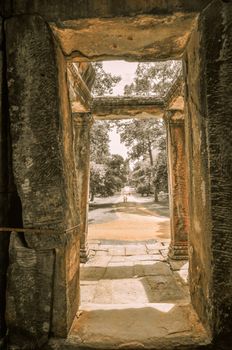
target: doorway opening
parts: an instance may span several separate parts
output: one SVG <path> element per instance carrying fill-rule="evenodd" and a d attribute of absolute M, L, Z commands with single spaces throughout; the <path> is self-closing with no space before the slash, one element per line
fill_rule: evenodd
<path fill-rule="evenodd" d="M 39 9 L 36 4 L 4 7 L 4 32 L 6 48 L 3 44 L 4 69 L 7 65 L 7 86 L 4 82 L 3 91 L 9 103 L 11 136 L 9 140 L 12 150 L 12 165 L 17 190 L 21 200 L 24 227 L 31 230 L 24 233 L 26 244 L 18 241 L 15 234 L 11 234 L 10 263 L 8 274 L 7 307 L 10 339 L 19 347 L 37 338 L 41 340 L 41 346 L 46 343 L 49 337 L 66 337 L 79 307 L 79 241 L 83 255 L 87 250 L 85 244 L 85 223 L 86 197 L 87 149 L 89 133 L 88 125 L 92 123 L 91 115 L 115 115 L 120 108 L 120 114 L 133 115 L 135 100 L 137 111 L 161 112 L 165 107 L 165 122 L 167 126 L 170 178 L 170 191 L 176 195 L 170 206 L 171 235 L 170 256 L 187 256 L 186 233 L 189 232 L 190 290 L 193 307 L 215 341 L 227 339 L 231 333 L 231 285 L 231 259 L 228 229 L 231 225 L 230 204 L 230 185 L 231 178 L 228 167 L 230 158 L 228 134 L 231 119 L 227 87 L 230 83 L 230 30 L 230 4 L 222 1 L 206 1 L 186 3 L 182 2 L 125 2 L 125 6 L 115 7 L 111 1 L 100 6 L 98 1 L 91 6 L 64 6 L 60 3 Z M 90 107 L 89 96 L 88 63 L 93 60 L 114 59 L 150 61 L 183 58 L 184 70 L 186 112 L 184 116 L 179 107 L 183 100 L 175 95 L 176 87 L 169 94 L 170 105 L 166 100 L 126 98 L 114 100 L 99 99 Z M 77 62 L 86 80 L 85 86 L 80 78 L 77 84 L 81 91 L 81 101 L 73 101 L 71 111 L 68 101 L 66 63 Z M 49 235 L 40 235 L 41 229 L 49 230 Z M 174 233 L 177 226 L 179 235 L 177 241 Z M 181 338 L 179 344 L 186 345 L 185 339 Z M 188 178 L 187 191 L 185 182 L 186 174 Z M 190 203 L 186 214 L 186 201 Z M 171 331 L 170 337 L 174 337 L 176 333 Z M 175 308 L 167 312 L 168 317 Z M 183 229 L 189 224 L 189 231 Z M 85 316 L 84 311 L 78 322 Z M 161 347 L 166 347 L 162 340 Z"/>
<path fill-rule="evenodd" d="M 137 64 L 135 82 L 124 86 L 124 96 L 104 96 L 104 82 L 99 84 L 96 76 L 95 91 L 98 90 L 102 96 L 96 96 L 93 102 L 94 123 L 91 132 L 90 159 L 89 216 L 87 234 L 88 259 L 81 267 L 81 301 L 78 320 L 74 322 L 71 334 L 75 339 L 76 335 L 89 346 L 95 346 L 104 342 L 104 346 L 111 347 L 115 345 L 127 346 L 127 342 L 149 346 L 159 339 L 160 334 L 169 341 L 170 334 L 180 335 L 187 338 L 192 345 L 205 338 L 205 332 L 191 306 L 188 285 L 188 262 L 185 256 L 177 261 L 169 259 L 170 231 L 168 181 L 167 169 L 166 126 L 161 116 L 161 111 L 156 108 L 147 111 L 147 107 L 141 106 L 138 113 L 138 101 L 152 99 L 156 101 L 165 100 L 168 94 L 173 94 L 173 87 L 181 78 L 181 64 L 173 61 L 159 64 Z M 122 90 L 110 87 L 110 79 L 116 86 L 120 79 L 111 73 L 111 77 L 103 76 L 107 81 L 107 91 L 112 93 Z M 149 74 L 146 82 L 140 70 L 151 74 L 152 69 L 156 71 L 152 82 Z M 97 62 L 96 67 L 102 70 L 104 65 Z M 125 105 L 123 110 L 117 107 L 118 102 Z M 114 70 L 122 71 L 122 67 Z M 112 68 L 115 62 L 110 62 Z M 164 74 L 168 74 L 165 81 Z M 168 70 L 168 66 L 174 67 Z M 106 108 L 108 102 L 110 107 Z"/>

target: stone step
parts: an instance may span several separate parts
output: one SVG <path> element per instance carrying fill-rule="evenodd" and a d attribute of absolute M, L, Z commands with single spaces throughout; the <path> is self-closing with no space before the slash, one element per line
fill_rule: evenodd
<path fill-rule="evenodd" d="M 74 322 L 68 338 L 65 340 L 59 339 L 51 339 L 46 350 L 64 350 L 97 349 L 113 350 L 114 349 L 129 349 L 134 350 L 138 349 L 169 350 L 179 350 L 186 349 L 191 350 L 206 349 L 208 344 L 210 344 L 210 340 L 207 334 L 190 304 L 160 303 L 144 303 L 140 304 L 85 304 Z"/>

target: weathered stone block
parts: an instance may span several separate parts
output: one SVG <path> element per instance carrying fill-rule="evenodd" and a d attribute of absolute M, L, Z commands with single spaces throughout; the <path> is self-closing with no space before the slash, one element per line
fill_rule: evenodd
<path fill-rule="evenodd" d="M 165 118 L 167 129 L 167 139 L 168 161 L 169 185 L 169 197 L 171 216 L 170 214 L 171 230 L 171 240 L 169 252 L 169 256 L 174 259 L 183 259 L 188 258 L 188 234 L 189 228 L 188 205 L 187 180 L 186 176 L 187 168 L 185 150 L 185 135 L 184 116 L 183 111 L 168 111 Z"/>
<path fill-rule="evenodd" d="M 22 237 L 16 234 L 12 234 L 11 241 L 9 275 L 9 279 L 7 291 L 7 322 L 9 329 L 9 335 L 10 345 L 15 345 L 14 349 L 35 349 L 40 348 L 43 344 L 47 342 L 48 337 L 51 330 L 53 291 L 55 254 L 54 250 L 35 250 L 25 247 L 22 243 Z"/>
<path fill-rule="evenodd" d="M 225 338 L 231 333 L 232 325 L 232 285 L 231 281 L 232 271 L 232 236 L 231 232 L 232 222 L 232 200 L 231 168 L 232 160 L 231 128 L 232 124 L 231 114 L 232 104 L 231 100 L 232 86 L 232 32 L 231 28 L 232 4 L 219 1 L 214 1 L 200 16 L 198 26 L 191 38 L 185 57 L 186 89 L 186 100 L 187 114 L 186 125 L 188 161 L 188 172 L 190 211 L 190 288 L 193 305 L 203 321 L 212 332 L 214 337 L 221 336 Z"/>
<path fill-rule="evenodd" d="M 23 15 L 6 20 L 6 31 L 9 97 L 12 145 L 14 177 L 22 205 L 23 224 L 25 228 L 42 228 L 41 233 L 25 231 L 24 236 L 29 249 L 25 251 L 25 257 L 33 250 L 37 256 L 41 250 L 55 249 L 55 266 L 53 291 L 52 318 L 51 329 L 56 336 L 66 336 L 70 328 L 78 306 L 79 246 L 79 213 L 77 204 L 78 200 L 76 176 L 74 164 L 72 119 L 68 95 L 66 63 L 60 50 L 56 45 L 49 27 L 41 17 Z M 18 328 L 22 334 L 28 325 L 17 321 L 21 319 L 21 310 L 15 308 L 17 315 L 11 322 L 11 329 Z M 16 286 L 13 282 L 15 277 L 15 270 L 11 268 L 9 274 L 9 282 L 11 286 L 11 294 Z M 30 300 L 31 310 L 36 314 L 37 296 L 33 293 Z M 26 295 L 29 291 L 24 276 L 20 287 Z M 33 270 L 28 269 L 28 277 L 34 283 Z M 48 227 L 53 232 L 44 232 Z M 40 325 L 35 332 L 40 332 Z M 37 266 L 39 272 L 40 259 Z M 40 283 L 43 285 L 42 275 Z"/>

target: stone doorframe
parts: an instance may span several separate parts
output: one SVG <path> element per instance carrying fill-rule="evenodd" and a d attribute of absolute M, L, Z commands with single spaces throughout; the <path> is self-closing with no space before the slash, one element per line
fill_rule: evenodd
<path fill-rule="evenodd" d="M 52 14 L 41 7 L 41 16 L 33 13 L 38 13 L 38 6 L 30 8 L 6 7 L 5 36 L 8 76 L 8 95 L 10 116 L 14 179 L 22 206 L 23 228 L 41 229 L 41 233 L 12 234 L 10 245 L 10 264 L 8 272 L 7 303 L 7 321 L 10 343 L 21 349 L 43 346 L 50 336 L 63 337 L 67 335 L 78 308 L 80 232 L 81 219 L 78 206 L 79 198 L 75 165 L 72 118 L 68 97 L 66 65 L 63 53 L 70 59 L 79 54 L 71 41 L 62 41 L 62 35 L 76 30 L 74 25 L 69 32 L 68 24 L 57 26 L 55 17 L 60 4 Z M 201 2 L 192 1 L 190 7 L 183 12 L 183 25 L 178 27 L 176 33 L 185 33 L 186 28 L 192 27 L 179 47 L 165 45 L 157 51 L 133 49 L 134 41 L 127 35 L 128 45 L 132 45 L 129 58 L 146 59 L 173 58 L 183 53 L 185 88 L 185 153 L 187 161 L 187 184 L 190 222 L 189 229 L 190 291 L 193 305 L 203 323 L 214 339 L 230 337 L 232 326 L 232 292 L 231 277 L 232 273 L 231 234 L 231 139 L 228 133 L 231 126 L 231 102 L 230 98 L 232 63 L 232 36 L 230 24 L 232 13 L 232 4 L 217 0 Z M 118 41 L 109 47 L 103 40 L 99 41 L 102 55 L 94 55 L 98 59 L 105 57 L 126 57 L 126 51 L 121 48 Z M 134 13 L 141 15 L 141 8 L 132 9 L 126 6 L 123 10 L 128 17 L 123 19 L 124 24 L 135 26 Z M 103 28 L 107 21 L 109 27 L 118 20 L 112 13 L 110 21 L 104 18 L 97 23 Z M 103 32 L 96 29 L 83 8 L 81 17 L 86 17 L 86 24 L 92 24 L 96 35 Z M 82 52 L 82 58 L 93 58 L 92 53 Z M 145 18 L 150 23 L 154 19 L 151 13 Z M 65 18 L 66 12 L 61 11 L 58 19 Z M 167 27 L 179 19 L 178 15 L 173 22 L 167 21 Z M 107 7 L 100 16 L 109 15 Z M 53 230 L 51 234 L 42 234 L 47 229 Z M 147 38 L 154 37 L 147 31 Z M 151 2 L 145 8 L 150 11 Z M 174 13 L 176 9 L 168 2 Z"/>

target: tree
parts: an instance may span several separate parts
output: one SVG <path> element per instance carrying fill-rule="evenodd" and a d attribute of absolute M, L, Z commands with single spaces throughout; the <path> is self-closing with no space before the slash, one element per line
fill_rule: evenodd
<path fill-rule="evenodd" d="M 95 80 L 95 82 L 92 89 L 92 94 L 95 96 L 99 96 L 108 95 L 113 93 L 113 88 L 116 84 L 120 82 L 121 78 L 121 76 L 113 75 L 104 71 L 102 62 L 94 62 L 96 63 L 92 63 L 93 67 L 95 70 L 96 75 Z"/>
<path fill-rule="evenodd" d="M 91 129 L 90 134 L 90 160 L 100 164 L 103 164 L 105 160 L 109 155 L 110 154 L 109 149 L 109 142 L 110 142 L 109 138 L 110 124 L 108 121 L 104 120 L 97 120 L 99 121 L 95 121 Z"/>
<path fill-rule="evenodd" d="M 114 154 L 109 157 L 107 164 L 108 168 L 106 174 L 106 180 L 105 185 L 107 193 L 113 192 L 114 193 L 117 191 L 121 190 L 121 189 L 125 184 L 127 180 L 127 162 L 125 161 L 124 160 L 122 156 L 117 154 Z"/>
<path fill-rule="evenodd" d="M 128 147 L 129 151 L 128 153 L 130 158 L 133 160 L 137 160 L 141 158 L 145 159 L 148 156 L 150 160 L 150 165 L 153 166 L 154 161 L 153 157 L 154 153 L 154 149 L 159 147 L 165 136 L 165 133 L 163 121 L 158 119 L 148 119 L 144 120 L 135 120 L 123 121 L 118 124 L 117 130 L 120 134 L 121 141 Z"/>
<path fill-rule="evenodd" d="M 121 156 L 116 154 L 117 155 L 110 155 L 104 159 L 104 163 L 99 164 L 91 160 L 90 179 L 90 187 L 91 201 L 93 201 L 96 194 L 100 194 L 102 196 L 108 196 L 112 195 L 117 191 L 121 190 L 125 183 L 127 179 L 127 164 Z"/>
<path fill-rule="evenodd" d="M 107 163 L 109 159 L 110 154 L 109 149 L 109 137 L 110 123 L 107 121 L 96 121 L 92 127 L 91 131 L 90 140 L 91 140 L 90 147 L 90 188 L 91 200 L 94 201 L 94 196 L 98 193 L 105 193 L 106 179 L 106 173 L 108 168 Z M 96 74 L 95 81 L 92 91 L 93 96 L 102 96 L 106 94 L 112 94 L 113 88 L 121 79 L 121 77 L 107 73 L 104 71 L 102 62 L 96 62 L 92 64 Z"/>
<path fill-rule="evenodd" d="M 147 120 L 132 120 L 119 123 L 118 130 L 122 141 L 129 149 L 129 155 L 130 159 L 138 161 L 133 171 L 132 177 L 138 192 L 142 194 L 153 192 L 155 201 L 158 201 L 158 193 L 161 189 L 165 190 L 167 183 L 166 146 L 166 133 L 163 120 L 149 119 Z"/>
<path fill-rule="evenodd" d="M 132 174 L 132 183 L 135 188 L 136 188 L 137 192 L 141 194 L 143 196 L 145 193 L 147 196 L 151 193 L 152 181 L 152 168 L 151 168 L 149 160 L 148 159 L 146 160 L 142 160 L 137 162 L 134 167 Z"/>
<path fill-rule="evenodd" d="M 166 62 L 143 63 L 139 63 L 136 70 L 134 80 L 131 84 L 124 87 L 124 95 L 145 96 L 149 96 L 153 95 L 156 96 L 161 97 L 165 96 L 168 91 L 173 83 L 177 75 L 180 74 L 181 68 L 181 61 L 164 61 Z"/>
<path fill-rule="evenodd" d="M 121 189 L 127 179 L 127 173 L 128 165 L 120 155 L 110 155 L 109 148 L 109 131 L 111 126 L 109 121 L 96 121 L 93 125 L 91 132 L 90 155 L 90 191 L 91 201 L 93 201 L 96 194 L 99 194 L 103 196 L 107 196 L 112 195 L 117 191 Z"/>
<path fill-rule="evenodd" d="M 106 166 L 103 164 L 99 164 L 93 161 L 91 161 L 90 164 L 90 200 L 93 201 L 96 194 L 101 193 L 103 193 L 102 192 L 104 188 L 104 184 L 106 173 Z"/>

